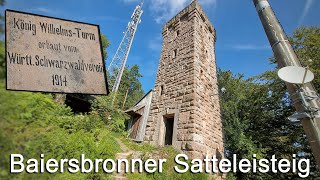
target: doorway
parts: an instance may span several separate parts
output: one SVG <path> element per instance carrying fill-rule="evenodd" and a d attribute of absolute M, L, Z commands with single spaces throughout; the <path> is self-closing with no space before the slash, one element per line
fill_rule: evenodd
<path fill-rule="evenodd" d="M 162 118 L 164 119 L 164 133 L 165 131 L 164 136 L 165 134 L 164 141 L 164 145 L 172 145 L 173 134 L 174 118 L 175 117 L 166 117 Z"/>
<path fill-rule="evenodd" d="M 134 139 L 136 139 L 138 134 L 139 129 L 142 117 L 141 115 L 136 115 L 132 117 L 132 121 L 131 132 L 129 136 L 129 138 Z"/>

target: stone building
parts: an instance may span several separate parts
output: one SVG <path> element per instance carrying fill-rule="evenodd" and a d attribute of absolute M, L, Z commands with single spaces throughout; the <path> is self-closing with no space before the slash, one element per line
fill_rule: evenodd
<path fill-rule="evenodd" d="M 216 37 L 215 30 L 200 6 L 197 1 L 194 1 L 163 26 L 162 32 L 163 40 L 162 50 L 157 75 L 155 86 L 150 101 L 150 106 L 148 118 L 144 118 L 138 125 L 143 127 L 140 133 L 144 134 L 144 141 L 160 146 L 171 145 L 189 155 L 190 158 L 202 158 L 206 155 L 213 156 L 211 155 L 223 156 L 223 140 L 222 125 L 220 113 L 215 56 L 215 43 Z M 136 106 L 134 111 L 138 111 L 139 107 Z"/>

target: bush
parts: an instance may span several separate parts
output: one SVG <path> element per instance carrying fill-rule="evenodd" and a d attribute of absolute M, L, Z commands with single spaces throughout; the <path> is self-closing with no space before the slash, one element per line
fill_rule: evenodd
<path fill-rule="evenodd" d="M 166 163 L 164 163 L 163 168 L 163 172 L 161 173 L 157 172 L 153 173 L 131 173 L 127 174 L 129 180 L 130 179 L 139 179 L 143 180 L 162 179 L 167 180 L 165 179 L 190 180 L 198 179 L 200 180 L 204 180 L 209 178 L 209 175 L 205 173 L 193 173 L 189 171 L 185 173 L 180 174 L 180 173 L 175 172 L 174 167 L 176 164 L 174 161 L 176 155 L 180 154 L 182 152 L 180 152 L 172 147 L 172 146 L 157 148 L 152 145 L 148 144 L 139 144 L 129 140 L 125 138 L 122 138 L 122 142 L 124 142 L 129 148 L 133 150 L 138 151 L 141 153 L 139 158 L 140 158 L 145 161 L 146 160 L 151 158 L 154 159 L 167 159 Z M 189 162 L 190 166 L 191 166 L 190 160 Z"/>
<path fill-rule="evenodd" d="M 119 146 L 101 118 L 94 112 L 88 115 L 74 115 L 68 107 L 59 105 L 53 102 L 53 98 L 50 94 L 40 93 L 6 91 L 4 87 L 4 81 L 0 81 L 0 151 L 0 179 L 45 179 L 49 178 L 62 179 L 82 179 L 86 178 L 91 179 L 107 178 L 101 170 L 99 174 L 92 173 L 90 174 L 83 174 L 79 173 L 75 175 L 68 173 L 59 173 L 51 174 L 47 173 L 39 174 L 30 174 L 26 173 L 16 174 L 9 174 L 10 162 L 10 154 L 22 154 L 25 159 L 34 158 L 40 160 L 40 154 L 44 154 L 44 159 L 53 158 L 59 160 L 63 158 L 74 158 L 79 159 L 81 154 L 85 154 L 86 158 L 94 159 L 99 158 L 105 159 L 114 158 L 116 153 L 121 151 Z M 120 128 L 121 124 L 116 127 Z"/>
<path fill-rule="evenodd" d="M 113 105 L 113 101 L 114 94 L 112 94 L 108 96 L 102 96 L 96 97 L 96 99 L 92 104 L 92 110 L 93 110 L 92 114 L 97 116 L 97 118 L 102 119 L 106 124 L 111 131 L 118 132 L 124 132 L 125 130 L 125 124 L 128 119 L 129 119 L 128 115 L 118 108 L 116 104 Z"/>

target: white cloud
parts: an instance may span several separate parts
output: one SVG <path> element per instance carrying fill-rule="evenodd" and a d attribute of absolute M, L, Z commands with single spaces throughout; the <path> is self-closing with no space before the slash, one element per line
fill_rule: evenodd
<path fill-rule="evenodd" d="M 232 45 L 228 46 L 235 50 L 269 50 L 270 48 L 270 46 L 268 45 L 262 45 L 246 44 L 234 44 L 236 45 Z"/>
<path fill-rule="evenodd" d="M 162 23 L 165 21 L 167 21 L 180 11 L 189 4 L 192 2 L 189 0 L 150 0 L 150 11 L 154 13 L 155 21 L 158 23 Z M 215 7 L 217 0 L 199 0 L 199 2 L 203 7 L 206 6 L 210 6 Z"/>
<path fill-rule="evenodd" d="M 302 24 L 305 18 L 309 12 L 311 7 L 312 7 L 312 5 L 314 2 L 314 0 L 306 0 L 305 6 L 302 14 L 299 21 L 299 26 Z"/>

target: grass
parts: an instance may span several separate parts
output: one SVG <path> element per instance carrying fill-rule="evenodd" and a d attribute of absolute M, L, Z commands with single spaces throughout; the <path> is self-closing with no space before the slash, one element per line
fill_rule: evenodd
<path fill-rule="evenodd" d="M 81 174 L 59 173 L 51 174 L 47 173 L 39 174 L 30 174 L 26 173 L 14 174 L 10 174 L 10 154 L 22 154 L 25 159 L 34 158 L 40 160 L 40 153 L 45 155 L 44 159 L 53 158 L 59 160 L 63 158 L 69 159 L 74 158 L 79 159 L 81 154 L 85 154 L 86 158 L 93 159 L 99 158 L 103 159 L 114 158 L 116 153 L 121 152 L 120 148 L 112 134 L 113 134 L 99 117 L 93 114 L 74 115 L 68 107 L 59 105 L 54 102 L 51 94 L 43 93 L 18 92 L 10 91 L 6 91 L 4 85 L 4 81 L 0 81 L 0 174 L 0 179 L 93 179 L 108 179 L 112 177 L 103 173 L 102 170 L 97 174 Z"/>
<path fill-rule="evenodd" d="M 151 174 L 145 173 L 127 173 L 128 179 L 181 179 L 185 180 L 198 179 L 206 179 L 209 177 L 205 174 L 194 174 L 190 172 L 182 174 L 176 173 L 173 168 L 175 165 L 174 158 L 180 152 L 170 147 L 158 148 L 149 144 L 132 142 L 123 136 L 127 133 L 121 132 L 113 132 L 104 122 L 103 118 L 94 112 L 87 114 L 80 114 L 76 115 L 72 113 L 70 108 L 65 106 L 56 104 L 53 99 L 52 95 L 47 93 L 40 93 L 22 92 L 6 91 L 3 79 L 0 83 L 0 179 L 112 179 L 111 174 L 105 174 L 100 168 L 99 173 L 91 173 L 87 174 L 81 173 L 72 174 L 67 172 L 50 174 L 48 173 L 29 174 L 24 172 L 19 174 L 10 174 L 10 154 L 22 154 L 25 159 L 35 158 L 40 161 L 40 154 L 44 154 L 45 161 L 51 158 L 59 160 L 63 158 L 70 159 L 72 158 L 79 159 L 81 154 L 85 154 L 86 158 L 91 159 L 115 159 L 115 154 L 122 151 L 114 138 L 119 138 L 127 147 L 133 151 L 140 152 L 139 158 L 143 160 L 150 159 L 167 159 L 162 173 L 156 172 Z M 137 157 L 128 157 L 128 159 L 133 158 Z"/>
<path fill-rule="evenodd" d="M 177 150 L 172 147 L 173 146 L 160 147 L 156 147 L 150 144 L 142 143 L 137 143 L 130 140 L 126 138 L 122 137 L 121 140 L 130 150 L 134 151 L 138 151 L 140 155 L 139 158 L 140 158 L 144 161 L 148 159 L 153 159 L 157 160 L 160 159 L 164 159 L 168 160 L 164 163 L 162 174 L 157 171 L 154 173 L 145 173 L 147 172 L 139 173 L 128 173 L 127 175 L 128 179 L 139 180 L 149 180 L 156 179 L 173 180 L 173 179 L 182 180 L 207 179 L 210 177 L 208 175 L 204 173 L 200 173 L 194 174 L 189 171 L 185 173 L 180 174 L 175 171 L 173 167 L 177 165 L 174 160 L 176 156 L 177 155 L 181 153 Z M 188 161 L 190 166 L 191 165 L 190 161 Z M 138 158 L 136 157 L 129 157 L 132 158 Z"/>

